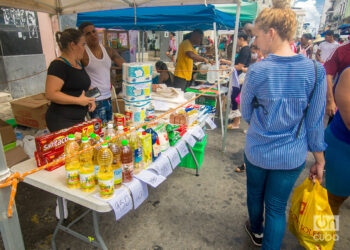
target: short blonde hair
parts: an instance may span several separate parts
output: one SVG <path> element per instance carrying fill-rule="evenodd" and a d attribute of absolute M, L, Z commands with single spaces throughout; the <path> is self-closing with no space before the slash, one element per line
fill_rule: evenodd
<path fill-rule="evenodd" d="M 265 8 L 258 16 L 255 21 L 255 23 L 258 27 L 266 32 L 271 28 L 275 29 L 282 40 L 286 40 L 290 41 L 294 36 L 296 29 L 297 24 L 295 12 L 290 8 L 290 0 L 273 0 L 273 8 Z"/>

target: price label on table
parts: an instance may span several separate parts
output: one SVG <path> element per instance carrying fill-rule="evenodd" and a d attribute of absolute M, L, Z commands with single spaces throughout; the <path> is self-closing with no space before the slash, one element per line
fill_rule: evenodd
<path fill-rule="evenodd" d="M 148 192 L 147 185 L 139 180 L 135 178 L 130 182 L 122 184 L 125 185 L 130 191 L 132 195 L 134 207 L 134 210 L 138 208 L 147 198 L 148 196 Z"/>
<path fill-rule="evenodd" d="M 214 122 L 209 116 L 206 120 L 206 122 L 209 126 L 211 129 L 216 129 L 217 127 L 217 126 Z"/>
<path fill-rule="evenodd" d="M 176 147 L 176 148 L 179 153 L 182 159 L 183 158 L 189 153 L 189 151 L 187 147 L 186 142 L 183 140 L 181 140 L 177 142 Z"/>
<path fill-rule="evenodd" d="M 135 175 L 136 178 L 150 185 L 154 188 L 155 188 L 161 184 L 166 178 L 160 175 L 158 175 L 150 171 L 144 170 L 139 173 L 140 174 Z"/>
<path fill-rule="evenodd" d="M 192 131 L 192 135 L 198 139 L 198 140 L 202 140 L 204 138 L 205 134 L 203 130 L 200 126 L 196 126 Z"/>
<path fill-rule="evenodd" d="M 115 214 L 116 220 L 118 220 L 121 218 L 131 210 L 133 206 L 132 199 L 127 188 L 122 187 L 116 190 L 115 189 L 115 193 L 112 199 L 107 200 L 107 201 L 113 209 Z"/>
<path fill-rule="evenodd" d="M 194 147 L 195 143 L 196 145 L 196 141 L 195 139 L 190 133 L 186 133 L 183 138 L 191 147 Z"/>
<path fill-rule="evenodd" d="M 168 149 L 165 153 L 166 155 L 169 159 L 171 163 L 173 169 L 175 169 L 181 161 L 181 159 L 176 149 L 172 147 Z"/>
<path fill-rule="evenodd" d="M 172 168 L 168 158 L 165 156 L 160 156 L 155 162 L 155 167 L 158 173 L 164 177 L 165 177 L 169 176 L 172 172 Z"/>

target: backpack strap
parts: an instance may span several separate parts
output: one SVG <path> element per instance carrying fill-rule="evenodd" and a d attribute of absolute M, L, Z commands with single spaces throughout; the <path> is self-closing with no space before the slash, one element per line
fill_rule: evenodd
<path fill-rule="evenodd" d="M 315 72 L 315 79 L 314 86 L 310 94 L 308 101 L 307 106 L 304 111 L 303 114 L 303 116 L 298 126 L 297 135 L 296 133 L 296 137 L 297 139 L 300 133 L 303 122 L 305 120 L 310 104 L 310 103 L 312 99 L 317 85 L 318 77 L 318 69 L 317 62 L 314 60 L 313 60 Z"/>

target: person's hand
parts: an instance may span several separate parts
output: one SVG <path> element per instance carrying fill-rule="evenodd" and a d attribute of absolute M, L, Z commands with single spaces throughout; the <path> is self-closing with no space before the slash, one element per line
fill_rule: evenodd
<path fill-rule="evenodd" d="M 161 88 L 160 85 L 161 84 L 152 84 L 152 91 L 155 92 L 159 89 Z"/>
<path fill-rule="evenodd" d="M 220 64 L 226 64 L 231 65 L 231 61 L 224 59 L 220 59 Z"/>
<path fill-rule="evenodd" d="M 215 60 L 214 59 L 210 59 L 209 62 L 212 66 L 213 65 L 215 64 Z"/>
<path fill-rule="evenodd" d="M 85 91 L 83 90 L 81 95 L 78 97 L 78 101 L 77 103 L 82 106 L 86 106 L 90 103 L 95 102 L 95 98 L 86 97 L 85 95 Z"/>
<path fill-rule="evenodd" d="M 315 162 L 311 167 L 310 170 L 309 179 L 315 181 L 313 180 L 318 179 L 321 184 L 322 180 L 324 172 L 324 168 L 325 164 L 324 162 L 322 163 Z"/>
<path fill-rule="evenodd" d="M 89 112 L 93 112 L 96 108 L 96 104 L 94 100 L 92 103 L 91 101 L 88 105 L 88 110 Z"/>
<path fill-rule="evenodd" d="M 208 64 L 209 62 L 209 60 L 205 58 L 204 59 L 205 64 Z"/>
<path fill-rule="evenodd" d="M 326 114 L 329 116 L 333 117 L 335 115 L 337 108 L 334 100 L 330 100 L 332 101 L 327 101 L 326 106 Z"/>

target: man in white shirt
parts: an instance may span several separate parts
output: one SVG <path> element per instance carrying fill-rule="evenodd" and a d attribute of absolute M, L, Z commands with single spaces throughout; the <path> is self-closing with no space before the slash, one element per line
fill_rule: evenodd
<path fill-rule="evenodd" d="M 96 30 L 94 24 L 90 22 L 84 22 L 80 24 L 79 29 L 84 34 L 86 41 L 85 51 L 83 58 L 81 62 L 89 76 L 91 80 L 91 88 L 97 87 L 101 93 L 100 97 L 96 98 L 96 107 L 95 111 L 90 113 L 90 118 L 100 118 L 103 124 L 105 124 L 110 121 L 112 121 L 113 111 L 112 113 L 111 92 L 111 85 L 110 70 L 112 61 L 121 67 L 125 60 L 119 55 L 117 51 L 109 47 L 105 47 L 99 43 L 98 35 Z"/>
<path fill-rule="evenodd" d="M 325 41 L 320 44 L 317 51 L 316 56 L 317 61 L 321 62 L 319 63 L 324 63 L 332 54 L 339 45 L 339 43 L 334 40 L 334 32 L 330 30 L 327 30 L 325 33 Z"/>

